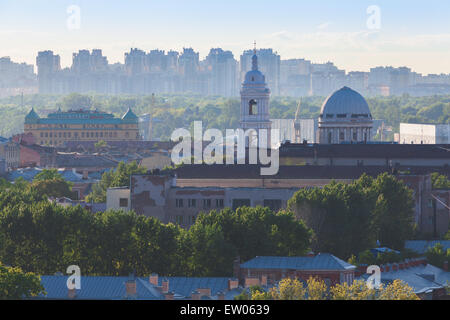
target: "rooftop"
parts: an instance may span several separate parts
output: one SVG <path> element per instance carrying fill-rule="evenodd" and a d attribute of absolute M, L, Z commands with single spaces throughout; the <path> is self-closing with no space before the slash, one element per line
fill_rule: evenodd
<path fill-rule="evenodd" d="M 356 267 L 338 258 L 331 254 L 321 253 L 311 257 L 257 257 L 240 265 L 241 268 L 250 269 L 279 269 L 302 270 L 351 270 L 356 269 Z"/>

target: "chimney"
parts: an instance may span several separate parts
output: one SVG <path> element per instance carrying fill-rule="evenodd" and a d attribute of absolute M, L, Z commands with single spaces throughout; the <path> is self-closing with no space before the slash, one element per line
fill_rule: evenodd
<path fill-rule="evenodd" d="M 127 297 L 134 296 L 135 296 L 137 292 L 136 287 L 136 280 L 132 279 L 134 280 L 127 280 L 125 284 L 126 289 L 126 293 Z"/>
<path fill-rule="evenodd" d="M 261 278 L 261 286 L 267 286 L 267 275 L 262 275 Z"/>
<path fill-rule="evenodd" d="M 228 282 L 228 291 L 230 291 L 239 287 L 239 280 L 237 279 L 229 279 Z"/>
<path fill-rule="evenodd" d="M 149 282 L 156 287 L 158 287 L 159 283 L 158 281 L 159 277 L 158 279 L 158 274 L 154 273 L 152 273 L 149 278 Z"/>
<path fill-rule="evenodd" d="M 82 177 L 83 180 L 85 180 L 89 178 L 88 175 L 88 171 L 87 170 L 83 170 Z"/>
<path fill-rule="evenodd" d="M 389 272 L 390 270 L 390 265 L 388 264 L 386 265 L 385 266 L 385 272 Z"/>
<path fill-rule="evenodd" d="M 380 272 L 384 272 L 385 270 L 385 266 L 384 265 L 380 265 Z"/>
<path fill-rule="evenodd" d="M 221 291 L 217 293 L 218 300 L 225 300 L 225 294 Z"/>
<path fill-rule="evenodd" d="M 251 287 L 254 286 L 258 286 L 260 285 L 260 281 L 258 277 L 246 277 L 245 280 L 245 288 Z"/>
<path fill-rule="evenodd" d="M 169 280 L 166 278 L 165 277 L 162 281 L 162 293 L 164 293 L 164 294 L 169 292 Z"/>
<path fill-rule="evenodd" d="M 70 299 L 74 299 L 76 296 L 76 289 L 74 288 L 72 289 L 68 289 L 68 298 Z"/>
<path fill-rule="evenodd" d="M 361 265 L 358 267 L 358 271 L 362 274 L 365 274 L 367 271 L 367 265 Z"/>
<path fill-rule="evenodd" d="M 191 300 L 200 300 L 201 298 L 201 294 L 197 291 L 193 291 L 191 294 Z"/>
<path fill-rule="evenodd" d="M 165 300 L 174 300 L 174 292 L 168 292 L 164 294 Z"/>
<path fill-rule="evenodd" d="M 392 266 L 392 270 L 395 271 L 399 270 L 398 269 L 398 264 L 396 263 L 395 262 Z"/>
<path fill-rule="evenodd" d="M 197 289 L 197 292 L 199 292 L 201 297 L 205 296 L 210 297 L 211 295 L 211 289 L 209 288 L 201 288 Z"/>
<path fill-rule="evenodd" d="M 443 264 L 443 270 L 447 272 L 448 272 L 448 261 L 445 261 Z"/>

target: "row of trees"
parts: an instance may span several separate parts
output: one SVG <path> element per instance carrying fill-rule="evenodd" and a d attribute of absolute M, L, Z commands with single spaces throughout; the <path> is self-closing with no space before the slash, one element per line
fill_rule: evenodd
<path fill-rule="evenodd" d="M 386 173 L 374 178 L 364 175 L 357 180 L 350 184 L 334 182 L 322 188 L 300 189 L 288 203 L 289 209 L 296 214 L 297 218 L 304 220 L 307 226 L 313 230 L 315 235 L 313 243 L 313 250 L 321 252 L 330 252 L 339 257 L 347 259 L 367 249 L 377 246 L 377 242 L 392 249 L 403 250 L 405 239 L 410 239 L 413 235 L 415 227 L 413 219 L 414 207 L 412 192 L 404 183 L 393 176 Z"/>
<path fill-rule="evenodd" d="M 137 215 L 133 212 L 109 211 L 92 214 L 79 206 L 66 208 L 48 201 L 41 191 L 23 181 L 12 185 L 5 185 L 0 192 L 0 261 L 6 264 L 22 268 L 25 272 L 34 272 L 38 274 L 50 274 L 64 270 L 70 265 L 75 264 L 79 266 L 84 274 L 97 275 L 126 275 L 133 271 L 140 275 L 147 275 L 153 272 L 165 275 L 202 276 L 228 276 L 232 274 L 233 261 L 238 256 L 248 260 L 257 255 L 277 255 L 284 256 L 304 255 L 310 247 L 311 231 L 291 213 L 287 212 L 274 213 L 267 208 L 240 208 L 235 211 L 229 209 L 200 215 L 192 228 L 186 230 L 172 224 L 164 224 L 156 218 Z"/>
<path fill-rule="evenodd" d="M 387 285 L 382 285 L 377 289 L 371 288 L 362 280 L 356 280 L 350 285 L 346 283 L 336 285 L 328 288 L 324 281 L 318 278 L 310 277 L 305 284 L 297 279 L 286 278 L 280 281 L 277 287 L 273 287 L 268 291 L 263 291 L 261 287 L 256 286 L 236 297 L 236 300 L 419 300 L 412 288 L 400 280 L 395 280 L 391 283 Z"/>
<path fill-rule="evenodd" d="M 130 107 L 138 114 L 150 113 L 162 122 L 154 122 L 154 138 L 165 140 L 169 139 L 174 129 L 182 127 L 190 127 L 193 121 L 202 120 L 206 128 L 216 128 L 221 129 L 238 127 L 240 102 L 238 98 L 210 97 L 188 94 L 163 94 L 155 97 L 126 95 L 115 96 L 70 94 L 65 96 L 49 95 L 33 95 L 25 96 L 23 106 L 20 96 L 0 99 L 0 121 L 1 135 L 8 136 L 22 131 L 24 117 L 32 106 L 38 111 L 61 108 L 63 110 L 85 108 L 95 108 L 114 113 L 115 115 L 120 116 Z M 405 95 L 400 97 L 385 97 L 367 98 L 368 104 L 375 119 L 383 119 L 397 131 L 400 122 L 415 123 L 450 123 L 450 96 L 413 97 Z M 283 97 L 273 97 L 271 103 L 270 118 L 294 118 L 299 98 Z M 303 97 L 300 116 L 304 118 L 317 118 L 325 97 Z"/>

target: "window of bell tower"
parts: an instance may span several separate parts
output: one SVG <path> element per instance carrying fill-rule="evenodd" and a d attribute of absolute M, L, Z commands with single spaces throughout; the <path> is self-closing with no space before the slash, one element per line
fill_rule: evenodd
<path fill-rule="evenodd" d="M 249 115 L 257 115 L 258 112 L 257 107 L 257 101 L 253 99 L 252 98 L 249 102 Z"/>

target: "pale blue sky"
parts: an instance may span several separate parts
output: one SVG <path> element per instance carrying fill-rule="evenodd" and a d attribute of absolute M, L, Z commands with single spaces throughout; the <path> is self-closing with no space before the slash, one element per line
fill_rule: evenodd
<path fill-rule="evenodd" d="M 450 1 L 442 0 L 313 0 L 228 0 L 224 1 L 214 0 L 0 0 L 0 56 L 10 55 L 15 61 L 34 63 L 37 51 L 50 49 L 61 55 L 63 67 L 70 65 L 72 52 L 82 49 L 101 48 L 111 62 L 123 62 L 123 54 L 131 47 L 137 47 L 147 51 L 155 48 L 180 50 L 184 47 L 194 47 L 203 58 L 211 47 L 220 47 L 233 51 L 237 59 L 244 49 L 252 48 L 253 40 L 257 41 L 258 47 L 272 47 L 284 58 L 304 58 L 317 62 L 333 61 L 340 67 L 349 70 L 365 70 L 378 65 L 408 66 L 421 73 L 450 73 Z M 377 31 L 367 29 L 366 22 L 369 16 L 366 11 L 370 5 L 378 5 L 381 11 L 381 29 Z M 81 24 L 79 30 L 70 30 L 65 26 L 69 15 L 66 11 L 69 5 L 78 5 L 81 10 Z"/>

